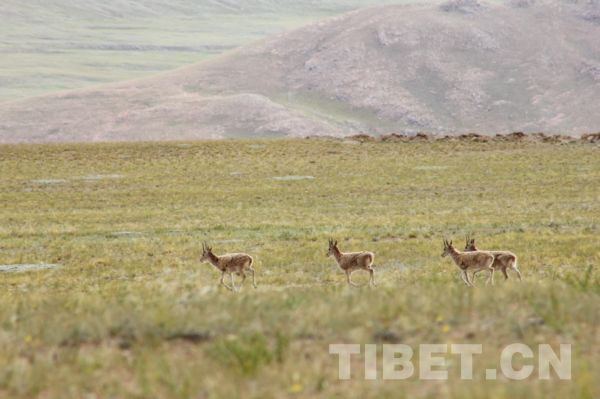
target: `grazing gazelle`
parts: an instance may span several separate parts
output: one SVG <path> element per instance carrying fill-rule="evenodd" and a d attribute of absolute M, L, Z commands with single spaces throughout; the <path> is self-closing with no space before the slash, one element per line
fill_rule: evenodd
<path fill-rule="evenodd" d="M 517 256 L 513 253 L 509 251 L 489 251 L 494 257 L 494 262 L 492 266 L 495 269 L 499 269 L 503 274 L 506 281 L 509 277 L 507 271 L 508 269 L 512 270 L 517 273 L 519 280 L 521 280 L 521 274 L 518 269 L 517 260 Z M 479 251 L 475 245 L 475 240 L 467 235 L 466 240 L 465 251 L 471 252 L 472 251 Z M 474 272 L 473 277 L 474 278 L 477 272 Z"/>
<path fill-rule="evenodd" d="M 451 241 L 449 242 L 444 238 L 444 248 L 441 256 L 444 257 L 450 255 L 455 263 L 461 271 L 461 276 L 464 282 L 469 286 L 475 286 L 469 279 L 468 271 L 477 271 L 486 270 L 490 272 L 490 275 L 486 283 L 491 282 L 493 286 L 494 269 L 492 265 L 494 261 L 494 256 L 489 252 L 483 251 L 465 252 L 461 252 L 454 248 Z"/>
<path fill-rule="evenodd" d="M 252 267 L 253 259 L 250 255 L 242 253 L 230 253 L 219 256 L 217 256 L 212 252 L 212 248 L 207 243 L 203 243 L 203 252 L 200 261 L 205 261 L 210 263 L 218 269 L 221 273 L 220 283 L 232 291 L 236 291 L 233 274 L 236 273 L 242 276 L 242 280 L 240 286 L 244 283 L 246 276 L 245 271 L 252 273 L 252 283 L 255 289 L 256 288 L 255 275 L 255 271 Z M 226 273 L 228 273 L 231 281 L 231 286 L 228 286 L 224 281 L 224 277 Z"/>
<path fill-rule="evenodd" d="M 351 281 L 351 275 L 354 271 L 361 270 L 368 271 L 370 275 L 369 280 L 369 285 L 375 286 L 373 265 L 374 255 L 372 252 L 365 251 L 348 253 L 344 253 L 339 250 L 337 246 L 337 242 L 329 238 L 329 248 L 327 254 L 328 257 L 333 256 L 341 269 L 344 271 L 347 277 L 347 283 L 351 286 L 357 287 L 357 285 Z"/>

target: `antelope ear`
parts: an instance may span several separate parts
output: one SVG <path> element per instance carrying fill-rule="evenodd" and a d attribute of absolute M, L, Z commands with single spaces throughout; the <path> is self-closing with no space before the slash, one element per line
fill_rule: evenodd
<path fill-rule="evenodd" d="M 337 246 L 338 243 L 336 239 L 334 242 L 334 246 Z"/>
<path fill-rule="evenodd" d="M 452 239 L 449 244 L 451 246 L 453 243 Z"/>

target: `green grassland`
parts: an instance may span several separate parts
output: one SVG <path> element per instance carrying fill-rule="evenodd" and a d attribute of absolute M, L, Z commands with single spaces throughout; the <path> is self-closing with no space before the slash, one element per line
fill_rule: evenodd
<path fill-rule="evenodd" d="M 338 0 L 323 2 L 304 0 L 260 0 L 194 1 L 182 0 L 160 1 L 106 0 L 102 2 L 87 0 L 56 0 L 36 1 L 4 0 L 0 13 L 0 101 L 10 101 L 47 93 L 142 77 L 188 65 L 207 59 L 233 48 L 324 18 L 358 8 L 393 3 L 393 0 Z"/>
<path fill-rule="evenodd" d="M 600 261 L 600 149 L 599 145 L 497 142 L 371 143 L 313 139 L 309 140 L 235 141 L 181 143 L 17 146 L 0 146 L 0 264 L 51 263 L 63 266 L 52 270 L 0 274 L 0 397 L 80 398 L 359 397 L 422 398 L 592 398 L 600 396 L 600 275 L 597 268 Z M 337 357 L 328 354 L 329 343 L 392 343 L 483 343 L 485 356 L 476 357 L 474 381 L 460 381 L 456 362 L 449 364 L 449 381 L 365 381 L 359 356 L 350 381 L 337 381 Z M 483 369 L 497 366 L 500 349 L 512 342 L 573 344 L 572 380 L 485 381 Z M 511 250 L 518 254 L 524 281 L 496 279 L 495 287 L 485 287 L 483 275 L 472 290 L 459 281 L 457 269 L 448 258 L 441 258 L 443 235 L 461 244 L 467 232 L 473 232 L 481 248 Z M 202 239 L 211 242 L 216 253 L 240 250 L 254 255 L 259 288 L 246 284 L 238 294 L 218 286 L 219 273 L 210 265 L 199 263 Z M 326 254 L 328 236 L 337 238 L 342 250 L 372 250 L 375 254 L 377 288 L 347 288 L 343 274 Z M 273 176 L 314 176 L 314 180 L 280 181 Z M 366 284 L 366 273 L 353 278 Z"/>

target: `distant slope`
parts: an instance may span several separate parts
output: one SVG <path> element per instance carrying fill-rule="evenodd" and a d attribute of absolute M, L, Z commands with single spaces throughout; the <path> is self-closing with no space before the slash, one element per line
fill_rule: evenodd
<path fill-rule="evenodd" d="M 574 4 L 570 2 L 535 3 L 521 0 L 503 4 L 482 4 L 468 0 L 460 0 L 438 5 L 389 6 L 350 12 L 244 48 L 204 63 L 146 79 L 119 84 L 46 96 L 19 102 L 0 104 L 0 142 L 142 140 L 309 135 L 429 131 L 443 133 L 477 132 L 492 133 L 517 130 L 555 132 L 576 134 L 600 130 L 600 36 L 600 5 L 596 3 Z"/>
<path fill-rule="evenodd" d="M 0 101 L 10 101 L 61 90 L 88 87 L 92 85 L 147 76 L 204 60 L 238 46 L 333 15 L 361 7 L 391 3 L 395 0 L 329 0 L 325 2 L 310 0 L 51 0 L 2 0 L 0 10 Z"/>

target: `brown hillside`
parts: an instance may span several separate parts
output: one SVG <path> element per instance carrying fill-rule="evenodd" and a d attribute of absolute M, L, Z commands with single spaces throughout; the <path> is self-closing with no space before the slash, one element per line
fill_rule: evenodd
<path fill-rule="evenodd" d="M 487 4 L 466 0 L 434 5 L 386 6 L 347 13 L 243 48 L 214 60 L 146 79 L 39 97 L 17 102 L 0 104 L 0 142 L 103 141 L 282 136 L 377 134 L 393 132 L 412 134 L 422 131 L 443 134 L 478 132 L 501 133 L 515 131 L 578 134 L 599 130 L 600 124 L 600 26 L 600 4 L 589 3 L 512 1 L 504 4 Z"/>

